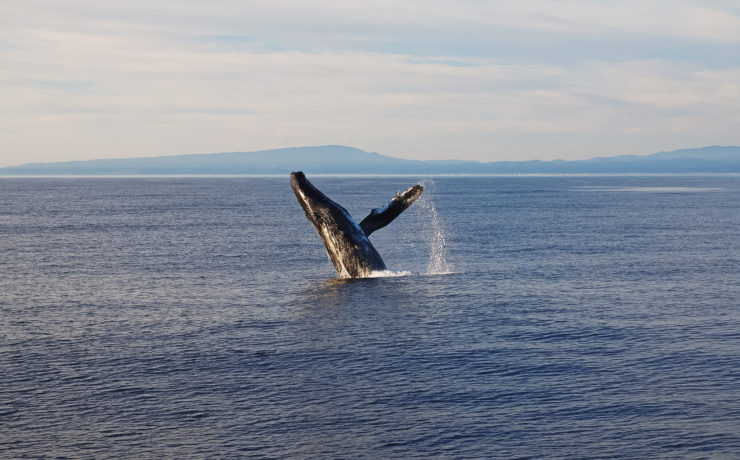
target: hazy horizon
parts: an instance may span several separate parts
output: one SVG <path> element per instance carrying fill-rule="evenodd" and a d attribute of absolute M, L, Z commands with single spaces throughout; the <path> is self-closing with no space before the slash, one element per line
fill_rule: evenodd
<path fill-rule="evenodd" d="M 28 163 L 23 165 L 0 168 L 0 175 L 121 175 L 126 176 L 149 175 L 262 175 L 287 174 L 292 171 L 305 170 L 313 174 L 513 174 L 581 174 L 680 173 L 684 174 L 703 173 L 740 173 L 740 146 L 710 146 L 656 153 L 649 155 L 602 156 L 581 160 L 478 162 L 456 160 L 440 161 L 405 160 L 386 156 L 348 146 L 332 145 L 328 146 L 308 146 L 251 152 L 227 152 L 204 154 L 163 156 L 140 158 L 123 158 L 47 163 Z"/>
<path fill-rule="evenodd" d="M 551 161 L 555 160 L 572 161 L 561 157 L 551 158 L 545 160 L 537 157 L 518 160 L 495 160 L 475 159 L 469 160 L 454 157 L 429 159 L 419 158 L 413 158 L 391 155 L 386 154 L 382 152 L 368 151 L 357 147 L 335 144 L 330 144 L 321 146 L 292 146 L 263 149 L 250 151 L 244 150 L 237 151 L 205 152 L 197 152 L 154 155 L 108 156 L 100 156 L 91 158 L 79 159 L 27 162 L 8 165 L 4 165 L 0 164 L 0 168 L 20 166 L 36 163 L 61 163 L 81 161 L 110 160 L 148 159 L 191 156 L 230 154 L 243 153 L 248 154 L 309 148 L 334 147 L 339 147 L 353 149 L 358 149 L 366 153 L 375 154 L 394 159 L 405 160 L 438 161 L 477 161 L 483 163 L 490 163 L 500 161 L 514 161 L 518 162 L 535 161 Z M 664 153 L 667 151 L 653 152 L 636 154 L 628 152 L 616 154 L 596 154 L 576 159 L 579 160 L 586 160 L 621 156 L 625 155 L 630 156 L 640 156 L 645 157 L 659 153 Z M 675 150 L 701 150 L 711 148 L 732 148 L 737 146 L 706 145 L 708 146 L 701 146 L 680 148 Z"/>
<path fill-rule="evenodd" d="M 5 64 L 0 69 L 0 122 L 0 168 L 28 163 L 262 150 L 295 146 L 341 144 L 397 158 L 425 160 L 456 159 L 481 161 L 576 159 L 627 154 L 642 155 L 691 147 L 740 144 L 740 6 L 721 1 L 626 1 L 613 5 L 577 0 L 553 3 L 536 0 L 489 2 L 474 0 L 364 3 L 328 2 L 159 2 L 156 10 L 140 0 L 114 5 L 84 0 L 71 6 L 47 1 L 29 3 L 11 0 L 0 5 L 0 56 Z"/>

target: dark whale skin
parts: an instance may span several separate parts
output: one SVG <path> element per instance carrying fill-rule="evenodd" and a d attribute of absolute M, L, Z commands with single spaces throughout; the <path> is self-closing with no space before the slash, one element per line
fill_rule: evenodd
<path fill-rule="evenodd" d="M 371 276 L 372 272 L 386 270 L 386 266 L 381 257 L 367 237 L 370 233 L 388 224 L 419 197 L 423 191 L 422 185 L 415 185 L 401 194 L 397 194 L 386 206 L 373 210 L 359 225 L 345 209 L 318 190 L 306 177 L 304 173 L 299 171 L 290 173 L 291 187 L 307 218 L 311 221 L 324 244 L 327 254 L 340 278 L 358 278 Z"/>

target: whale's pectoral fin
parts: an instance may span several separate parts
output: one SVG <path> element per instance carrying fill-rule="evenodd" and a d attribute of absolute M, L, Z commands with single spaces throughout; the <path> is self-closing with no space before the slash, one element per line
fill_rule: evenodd
<path fill-rule="evenodd" d="M 360 224 L 360 226 L 367 236 L 379 229 L 385 227 L 413 203 L 422 193 L 424 189 L 422 185 L 414 185 L 402 193 L 398 193 L 389 203 L 382 207 L 374 209 L 369 214 Z"/>

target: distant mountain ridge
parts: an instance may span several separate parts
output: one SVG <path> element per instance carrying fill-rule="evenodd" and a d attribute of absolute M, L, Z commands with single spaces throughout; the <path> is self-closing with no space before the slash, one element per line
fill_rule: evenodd
<path fill-rule="evenodd" d="M 390 157 L 340 145 L 298 147 L 248 152 L 197 154 L 121 159 L 105 159 L 51 163 L 36 163 L 0 168 L 0 175 L 155 175 L 224 174 L 233 175 L 286 174 L 292 171 L 302 170 L 310 174 L 535 174 L 626 173 L 740 173 L 740 146 L 712 146 L 661 152 L 646 156 L 626 155 L 571 161 L 561 160 L 543 161 L 539 160 L 483 162 L 458 160 L 409 160 Z"/>

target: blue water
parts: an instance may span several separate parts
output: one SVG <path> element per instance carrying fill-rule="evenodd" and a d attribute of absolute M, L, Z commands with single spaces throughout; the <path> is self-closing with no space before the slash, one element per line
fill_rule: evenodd
<path fill-rule="evenodd" d="M 419 180 L 426 184 L 425 197 L 371 239 L 391 270 L 404 276 L 338 281 L 319 238 L 292 194 L 286 178 L 0 179 L 0 458 L 560 458 L 739 458 L 740 449 L 740 177 L 592 177 L 342 178 L 309 176 L 318 187 L 345 206 L 357 219 Z"/>

